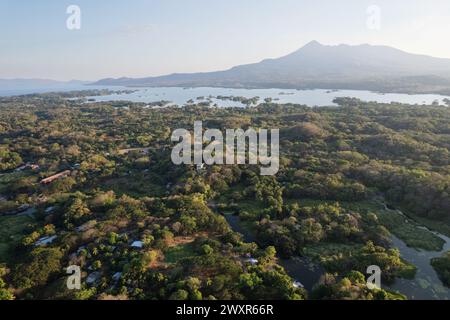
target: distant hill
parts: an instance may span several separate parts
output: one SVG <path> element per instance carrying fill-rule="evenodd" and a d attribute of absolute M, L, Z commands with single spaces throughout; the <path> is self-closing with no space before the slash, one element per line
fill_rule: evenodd
<path fill-rule="evenodd" d="M 300 49 L 281 58 L 264 60 L 258 63 L 238 66 L 224 71 L 197 73 L 174 74 L 156 77 L 136 78 L 103 79 L 93 84 L 98 85 L 143 86 L 180 86 L 187 87 L 210 86 L 259 88 L 293 88 L 362 89 L 389 92 L 408 92 L 415 93 L 419 92 L 450 93 L 450 59 L 436 58 L 423 55 L 412 54 L 387 46 L 376 46 L 364 44 L 355 46 L 345 45 L 330 46 L 321 44 L 316 41 L 312 41 Z"/>
<path fill-rule="evenodd" d="M 87 86 L 90 82 L 76 80 L 68 81 L 60 81 L 45 79 L 0 79 L 0 96 L 7 96 L 20 95 L 41 93 L 50 92 L 58 92 L 67 91 L 86 90 L 93 88 Z"/>
<path fill-rule="evenodd" d="M 46 79 L 17 79 L 0 79 L 0 89 L 4 90 L 22 88 L 31 88 L 29 89 L 36 88 L 53 87 L 66 86 L 74 86 L 86 84 L 89 82 L 76 80 L 66 81 L 61 81 Z"/>

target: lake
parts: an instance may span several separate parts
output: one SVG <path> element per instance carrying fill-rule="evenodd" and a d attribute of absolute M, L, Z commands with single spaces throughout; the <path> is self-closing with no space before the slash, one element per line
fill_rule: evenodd
<path fill-rule="evenodd" d="M 39 94 L 53 92 L 65 92 L 85 90 L 93 90 L 97 89 L 100 90 L 104 89 L 117 90 L 121 90 L 117 87 L 95 86 L 88 86 L 81 84 L 58 84 L 60 85 L 28 87 L 27 86 L 13 87 L 10 86 L 6 87 L 0 87 L 0 97 L 4 97 L 22 95 L 35 94 Z"/>
<path fill-rule="evenodd" d="M 96 97 L 89 97 L 98 101 L 112 101 L 125 100 L 135 102 L 149 103 L 162 100 L 169 101 L 173 104 L 180 105 L 184 105 L 190 100 L 197 102 L 205 102 L 210 101 L 212 105 L 216 104 L 220 107 L 241 107 L 244 105 L 237 101 L 233 101 L 217 99 L 218 96 L 231 97 L 244 97 L 249 99 L 255 97 L 259 97 L 261 103 L 265 98 L 270 98 L 277 103 L 287 103 L 304 104 L 310 106 L 334 106 L 333 100 L 337 97 L 354 97 L 366 101 L 373 101 L 385 103 L 395 102 L 420 105 L 427 104 L 432 104 L 435 100 L 444 105 L 444 99 L 449 97 L 432 94 L 420 94 L 414 95 L 390 93 L 386 94 L 357 90 L 325 90 L 321 89 L 309 90 L 265 89 L 240 89 L 207 87 L 191 88 L 165 87 L 156 87 L 154 88 L 134 88 L 138 91 L 128 94 L 118 94 Z"/>
<path fill-rule="evenodd" d="M 20 88 L 4 90 L 0 89 L 0 96 L 10 96 L 24 94 L 79 90 L 101 89 L 120 90 L 136 90 L 136 92 L 125 94 L 115 94 L 103 96 L 88 97 L 88 99 L 93 99 L 99 102 L 125 100 L 135 102 L 150 103 L 164 100 L 180 106 L 185 104 L 190 100 L 197 102 L 208 102 L 212 105 L 216 104 L 220 107 L 240 107 L 245 106 L 238 101 L 217 99 L 216 96 L 235 97 L 243 97 L 248 98 L 259 97 L 259 103 L 267 98 L 271 98 L 274 102 L 281 103 L 287 103 L 304 104 L 310 106 L 331 106 L 335 105 L 332 101 L 337 97 L 351 97 L 358 98 L 365 101 L 373 101 L 383 103 L 397 102 L 401 103 L 422 105 L 425 104 L 430 104 L 436 101 L 444 105 L 444 99 L 450 99 L 450 97 L 433 94 L 415 94 L 411 95 L 407 94 L 391 93 L 386 94 L 359 90 L 329 90 L 319 89 L 307 90 L 285 89 L 242 89 L 207 87 L 191 88 L 169 87 L 157 87 L 141 88 L 105 86 L 78 86 L 67 87 L 29 88 Z"/>

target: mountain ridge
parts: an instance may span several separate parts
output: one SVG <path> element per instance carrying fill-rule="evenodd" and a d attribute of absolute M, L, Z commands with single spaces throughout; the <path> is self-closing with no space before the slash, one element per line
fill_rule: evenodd
<path fill-rule="evenodd" d="M 425 92 L 433 93 L 442 92 L 446 93 L 450 92 L 450 59 L 410 53 L 388 46 L 363 44 L 359 45 L 324 45 L 316 41 L 311 41 L 301 48 L 282 57 L 271 59 L 265 59 L 259 62 L 236 66 L 226 70 L 209 72 L 189 73 L 175 73 L 161 76 L 138 78 L 123 77 L 118 79 L 112 78 L 102 79 L 92 84 L 98 85 L 141 86 L 166 86 L 189 87 L 212 86 L 256 88 L 270 88 L 268 87 L 307 89 L 314 88 L 343 89 L 363 89 L 390 92 Z"/>

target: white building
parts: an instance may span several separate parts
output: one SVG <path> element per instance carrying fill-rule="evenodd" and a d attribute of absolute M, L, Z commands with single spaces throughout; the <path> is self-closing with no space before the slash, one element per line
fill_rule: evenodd
<path fill-rule="evenodd" d="M 253 258 L 248 258 L 250 259 L 246 259 L 246 262 L 251 263 L 249 264 L 254 265 L 258 264 L 258 260 Z"/>
<path fill-rule="evenodd" d="M 142 248 L 143 246 L 143 242 L 141 241 L 134 241 L 131 245 L 131 247 L 136 248 Z"/>
<path fill-rule="evenodd" d="M 57 237 L 55 234 L 54 236 L 48 237 L 43 237 L 39 239 L 38 240 L 35 244 L 35 246 L 41 246 L 49 244 L 51 244 Z"/>
<path fill-rule="evenodd" d="M 90 274 L 89 275 L 86 280 L 86 284 L 91 285 L 95 283 L 100 279 L 101 275 L 101 273 L 99 272 L 94 272 Z"/>

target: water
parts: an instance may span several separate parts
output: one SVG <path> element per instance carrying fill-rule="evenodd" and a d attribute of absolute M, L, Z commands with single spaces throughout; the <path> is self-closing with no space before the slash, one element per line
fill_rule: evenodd
<path fill-rule="evenodd" d="M 0 96 L 9 96 L 25 94 L 64 91 L 100 89 L 120 90 L 129 89 L 136 90 L 136 92 L 125 94 L 117 94 L 102 96 L 88 97 L 100 102 L 124 100 L 135 102 L 150 103 L 164 100 L 169 101 L 173 104 L 184 105 L 190 100 L 197 102 L 206 102 L 209 100 L 212 105 L 216 104 L 221 107 L 240 107 L 245 106 L 239 102 L 215 99 L 218 96 L 230 96 L 250 98 L 256 97 L 260 97 L 259 103 L 268 98 L 273 99 L 273 102 L 303 104 L 310 106 L 331 106 L 335 105 L 332 101 L 337 97 L 351 97 L 358 98 L 365 101 L 373 101 L 383 103 L 397 102 L 402 103 L 423 105 L 424 104 L 430 104 L 436 101 L 444 105 L 444 99 L 449 97 L 433 94 L 416 94 L 412 95 L 393 93 L 385 94 L 367 91 L 357 90 L 325 90 L 321 89 L 309 90 L 281 89 L 240 89 L 207 87 L 191 88 L 169 87 L 133 88 L 107 86 L 88 86 L 87 85 L 73 85 L 31 88 L 0 88 Z M 205 97 L 199 101 L 197 97 Z"/>
<path fill-rule="evenodd" d="M 319 265 L 311 261 L 307 258 L 301 257 L 294 257 L 289 259 L 279 259 L 279 264 L 283 267 L 290 277 L 297 281 L 301 282 L 305 289 L 311 292 L 315 285 L 319 282 L 320 278 L 326 271 Z"/>
<path fill-rule="evenodd" d="M 392 235 L 392 247 L 398 248 L 403 259 L 413 264 L 417 267 L 417 272 L 415 278 L 411 280 L 399 278 L 395 280 L 394 284 L 390 285 L 386 289 L 399 292 L 406 295 L 410 300 L 450 300 L 450 289 L 443 285 L 436 272 L 430 263 L 432 258 L 439 257 L 445 252 L 450 250 L 450 238 L 436 232 L 430 231 L 443 239 L 445 243 L 441 251 L 420 251 L 409 247 L 400 239 Z M 311 291 L 315 284 L 319 281 L 320 277 L 326 271 L 320 266 L 312 262 L 307 258 L 301 257 L 295 257 L 290 259 L 279 259 L 280 264 L 293 279 L 301 282 L 308 291 Z M 239 216 L 229 215 L 224 215 L 233 230 L 243 235 L 243 240 L 247 242 L 255 242 L 255 236 L 241 225 Z"/>
<path fill-rule="evenodd" d="M 225 214 L 224 216 L 233 231 L 236 232 L 240 233 L 243 237 L 243 241 L 248 243 L 255 242 L 256 242 L 256 238 L 253 233 L 243 228 L 240 222 L 240 217 L 236 215 L 230 214 Z"/>
<path fill-rule="evenodd" d="M 403 241 L 396 237 L 392 236 L 393 247 L 398 248 L 403 259 L 413 264 L 417 267 L 417 272 L 415 277 L 413 280 L 403 279 L 397 279 L 395 283 L 389 287 L 391 289 L 406 294 L 409 299 L 418 300 L 432 300 L 436 299 L 443 300 L 450 300 L 450 288 L 445 287 L 430 263 L 433 258 L 439 257 L 445 252 L 450 250 L 450 238 L 437 232 L 431 231 L 437 236 L 443 239 L 445 243 L 441 251 L 430 251 L 418 250 L 408 247 Z M 422 226 L 422 228 L 428 229 Z"/>
<path fill-rule="evenodd" d="M 136 88 L 137 91 L 130 94 L 124 94 L 95 97 L 89 97 L 99 101 L 112 101 L 123 100 L 148 103 L 164 100 L 179 105 L 184 105 L 190 100 L 197 102 L 204 102 L 209 100 L 212 105 L 216 104 L 221 107 L 240 107 L 245 106 L 239 102 L 219 100 L 214 97 L 220 96 L 230 96 L 250 98 L 259 97 L 261 102 L 270 97 L 275 103 L 287 103 L 304 104 L 310 106 L 331 106 L 335 105 L 332 101 L 337 97 L 354 97 L 366 101 L 374 101 L 384 103 L 396 102 L 421 105 L 426 104 L 432 104 L 435 100 L 444 105 L 444 99 L 449 97 L 439 95 L 429 94 L 407 95 L 409 94 L 384 94 L 367 91 L 355 90 L 324 90 L 320 89 L 310 90 L 264 89 L 242 89 L 202 87 L 198 88 L 156 87 L 154 88 Z M 205 97 L 199 101 L 197 97 Z"/>
<path fill-rule="evenodd" d="M 417 228 L 426 230 L 431 232 L 445 241 L 442 250 L 438 251 L 431 251 L 419 250 L 409 247 L 400 239 L 393 235 L 391 237 L 393 246 L 399 249 L 402 258 L 416 266 L 417 270 L 415 278 L 411 280 L 405 279 L 397 279 L 393 285 L 389 286 L 390 290 L 398 291 L 406 295 L 409 299 L 418 300 L 431 300 L 435 299 L 446 300 L 450 300 L 450 288 L 445 287 L 430 262 L 434 258 L 439 257 L 445 252 L 450 250 L 450 238 L 444 235 L 430 229 L 424 226 L 418 225 Z M 403 212 L 381 201 L 381 203 L 386 211 L 401 215 L 408 221 L 410 219 Z M 414 221 L 415 225 L 418 222 Z"/>
<path fill-rule="evenodd" d="M 283 259 L 279 258 L 279 264 L 283 267 L 290 277 L 294 279 L 294 281 L 299 281 L 303 285 L 306 290 L 311 291 L 316 283 L 318 282 L 321 276 L 325 271 L 318 265 L 311 262 L 308 258 L 300 257 L 294 257 L 290 259 Z M 243 240 L 246 242 L 256 242 L 256 239 L 253 233 L 242 227 L 239 216 L 237 216 L 230 214 L 226 214 L 225 217 L 227 221 L 231 227 L 233 231 L 237 232 L 243 235 Z"/>
<path fill-rule="evenodd" d="M 4 97 L 21 95 L 36 94 L 46 93 L 53 92 L 67 92 L 71 91 L 94 90 L 100 90 L 105 89 L 116 90 L 114 91 L 128 89 L 130 88 L 119 87 L 101 86 L 89 86 L 81 84 L 59 84 L 61 85 L 30 87 L 22 87 L 10 88 L 12 87 L 4 88 L 0 87 L 0 97 Z"/>

